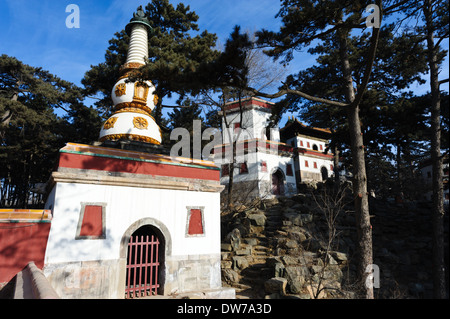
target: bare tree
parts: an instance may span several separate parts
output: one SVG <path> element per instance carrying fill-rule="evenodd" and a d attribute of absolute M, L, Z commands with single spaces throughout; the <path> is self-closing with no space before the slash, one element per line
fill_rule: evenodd
<path fill-rule="evenodd" d="M 242 101 L 246 98 L 254 96 L 253 92 L 248 91 L 243 87 L 228 86 L 224 86 L 211 90 L 204 90 L 197 98 L 198 103 L 205 106 L 210 111 L 215 110 L 221 116 L 223 125 L 222 136 L 224 141 L 226 133 L 232 148 L 229 170 L 229 175 L 227 204 L 231 204 L 232 198 L 234 175 L 234 170 L 238 167 L 236 161 L 237 149 L 236 144 L 243 129 L 248 128 L 243 121 L 243 115 L 244 109 Z M 271 88 L 286 76 L 286 69 L 281 67 L 273 61 L 258 48 L 247 48 L 245 54 L 245 67 L 248 69 L 246 81 L 247 86 L 257 87 L 261 90 Z M 239 120 L 239 129 L 236 135 L 232 134 L 229 121 L 226 115 L 226 103 L 234 100 L 238 102 L 239 110 L 236 116 Z M 247 36 L 253 43 L 255 38 L 251 31 L 246 31 Z"/>
<path fill-rule="evenodd" d="M 325 285 L 326 273 L 327 268 L 330 264 L 332 259 L 331 252 L 337 249 L 337 245 L 336 241 L 339 235 L 337 224 L 338 216 L 346 212 L 345 207 L 353 201 L 349 196 L 351 189 L 347 183 L 343 183 L 336 187 L 329 187 L 325 183 L 319 192 L 312 192 L 312 197 L 316 205 L 316 210 L 322 214 L 322 216 L 326 223 L 327 229 L 327 233 L 322 240 L 325 242 L 325 250 L 323 253 L 324 258 L 323 261 L 323 266 L 321 270 L 318 274 L 317 289 L 313 290 L 314 299 L 317 299 L 322 291 L 328 289 L 336 290 L 336 288 Z"/>

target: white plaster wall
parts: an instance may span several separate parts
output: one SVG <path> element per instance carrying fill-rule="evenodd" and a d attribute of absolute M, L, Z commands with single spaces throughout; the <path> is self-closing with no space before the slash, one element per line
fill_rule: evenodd
<path fill-rule="evenodd" d="M 234 183 L 254 181 L 258 181 L 260 184 L 259 188 L 261 197 L 268 195 L 261 193 L 268 186 L 263 187 L 262 183 L 271 183 L 271 176 L 278 168 L 282 170 L 284 174 L 287 183 L 291 184 L 291 187 L 295 188 L 296 192 L 296 185 L 295 172 L 294 159 L 290 157 L 278 156 L 280 155 L 261 152 L 255 152 L 242 155 L 237 157 L 236 162 L 239 163 L 247 162 L 248 174 L 239 174 L 239 167 L 235 168 L 233 179 Z M 289 177 L 286 173 L 286 167 L 288 164 L 292 164 L 292 169 L 293 175 Z M 221 185 L 227 185 L 229 181 L 229 176 L 221 176 Z M 266 161 L 267 171 L 263 173 L 261 165 L 262 161 Z M 227 163 L 222 159 L 216 159 L 216 165 L 220 166 L 223 163 Z"/>
<path fill-rule="evenodd" d="M 322 140 L 318 139 L 310 138 L 303 136 L 299 136 L 288 139 L 286 142 L 287 144 L 292 146 L 292 142 L 294 142 L 294 147 L 296 147 L 308 149 L 313 150 L 313 145 L 316 144 L 317 146 L 317 150 L 320 151 L 324 151 L 326 147 L 326 142 Z M 300 140 L 301 142 L 302 140 L 303 144 L 302 147 L 300 142 Z M 322 149 L 320 149 L 320 145 L 322 145 Z M 308 141 L 310 146 L 308 148 Z"/>
<path fill-rule="evenodd" d="M 53 218 L 47 248 L 45 260 L 45 264 L 80 261 L 119 259 L 120 243 L 125 232 L 131 224 L 143 218 L 150 217 L 157 219 L 167 228 L 170 233 L 172 245 L 172 256 L 178 256 L 209 254 L 220 254 L 220 202 L 219 193 L 213 193 L 115 186 L 101 185 L 58 183 L 54 190 L 56 200 L 52 204 L 52 196 L 46 206 L 53 206 Z M 81 202 L 102 202 L 107 203 L 105 220 L 106 224 L 106 239 L 76 240 L 75 236 L 80 215 Z M 204 229 L 205 235 L 201 237 L 186 237 L 187 206 L 204 206 Z"/>
<path fill-rule="evenodd" d="M 300 170 L 303 171 L 317 173 L 321 173 L 321 167 L 324 166 L 328 171 L 328 175 L 329 177 L 333 175 L 333 172 L 330 165 L 333 165 L 333 161 L 331 160 L 312 157 L 299 155 L 299 162 Z M 305 167 L 305 160 L 308 161 L 309 167 Z M 317 164 L 317 168 L 314 168 L 314 162 L 318 163 Z"/>
<path fill-rule="evenodd" d="M 294 159 L 290 157 L 278 156 L 274 154 L 259 153 L 260 162 L 264 160 L 267 164 L 267 172 L 259 171 L 260 191 L 262 196 L 268 196 L 267 192 L 266 187 L 272 183 L 271 176 L 274 172 L 278 169 L 282 170 L 285 178 L 285 189 L 286 195 L 291 195 L 297 192 L 296 184 L 295 173 Z M 288 164 L 292 165 L 292 176 L 287 175 L 287 168 L 286 168 Z"/>
<path fill-rule="evenodd" d="M 238 135 L 234 133 L 234 124 L 240 122 L 240 112 L 231 113 L 227 115 L 227 120 L 229 124 L 228 130 L 225 126 L 225 121 L 222 122 L 222 129 L 224 133 L 223 139 L 225 143 L 230 143 L 230 136 L 240 141 L 257 138 L 263 138 L 268 139 L 274 141 L 279 141 L 280 137 L 278 128 L 274 128 L 271 133 L 271 136 L 265 136 L 265 130 L 268 124 L 271 113 L 262 110 L 254 109 L 250 109 L 244 111 L 242 115 L 242 120 L 241 133 Z"/>

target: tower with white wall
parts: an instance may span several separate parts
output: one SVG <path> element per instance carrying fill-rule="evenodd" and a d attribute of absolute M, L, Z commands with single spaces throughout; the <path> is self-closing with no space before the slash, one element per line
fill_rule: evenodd
<path fill-rule="evenodd" d="M 152 295 L 178 295 L 198 293 L 207 298 L 234 298 L 234 290 L 221 287 L 220 222 L 220 193 L 223 188 L 220 184 L 219 168 L 212 162 L 179 157 L 175 158 L 155 152 L 161 142 L 161 133 L 151 114 L 157 99 L 151 81 L 130 81 L 128 77 L 129 72 L 144 65 L 147 61 L 147 32 L 150 26 L 140 7 L 126 29 L 131 37 L 127 61 L 122 68 L 123 73 L 113 89 L 114 114 L 104 123 L 100 133 L 101 145 L 86 145 L 70 143 L 60 150 L 58 166 L 51 176 L 51 190 L 45 207 L 52 212 L 53 217 L 44 259 L 44 273 L 60 297 L 65 298 L 133 298 Z M 152 149 L 153 153 L 119 148 L 123 143 L 138 145 L 140 149 Z"/>
<path fill-rule="evenodd" d="M 278 195 L 292 195 L 297 192 L 294 171 L 294 155 L 292 147 L 280 141 L 280 135 L 277 127 L 271 127 L 270 123 L 271 109 L 274 104 L 258 98 L 252 97 L 241 100 L 228 103 L 225 107 L 225 118 L 222 123 L 223 144 L 214 147 L 214 162 L 221 167 L 221 184 L 228 185 L 230 178 L 230 170 L 233 169 L 233 192 L 239 196 L 240 201 L 256 197 L 269 198 Z M 231 166 L 233 142 L 236 142 L 236 155 L 235 164 Z"/>
<path fill-rule="evenodd" d="M 333 154 L 329 151 L 328 146 L 329 140 L 331 136 L 331 130 L 308 126 L 302 123 L 297 119 L 292 116 L 280 131 L 281 138 L 294 148 L 296 153 L 294 166 L 297 183 L 312 182 L 317 182 L 324 181 L 334 175 L 334 167 Z"/>
<path fill-rule="evenodd" d="M 233 169 L 233 192 L 240 196 L 236 199 L 243 200 L 256 197 L 264 198 L 282 195 L 290 196 L 297 193 L 298 187 L 301 183 L 319 182 L 324 181 L 333 175 L 333 156 L 328 149 L 328 143 L 331 136 L 331 130 L 307 126 L 294 118 L 290 118 L 285 126 L 280 129 L 271 125 L 270 120 L 273 103 L 253 97 L 225 104 L 225 112 L 222 123 L 223 144 L 214 147 L 214 162 L 221 167 L 221 184 L 228 185 L 230 181 L 231 169 Z M 234 165 L 232 165 L 233 156 L 233 141 L 236 145 L 236 156 Z"/>

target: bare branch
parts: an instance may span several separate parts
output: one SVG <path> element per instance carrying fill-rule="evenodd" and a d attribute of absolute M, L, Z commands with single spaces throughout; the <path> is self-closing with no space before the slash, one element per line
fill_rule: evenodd
<path fill-rule="evenodd" d="M 281 97 L 282 96 L 288 94 L 297 95 L 304 98 L 314 102 L 323 103 L 328 105 L 335 106 L 345 107 L 349 105 L 349 104 L 331 100 L 315 97 L 298 90 L 295 90 L 287 88 L 282 89 L 277 92 L 278 93 L 270 94 L 260 92 L 253 88 L 247 87 L 246 90 L 251 92 L 252 93 L 256 96 L 258 96 L 272 99 Z"/>
<path fill-rule="evenodd" d="M 173 108 L 171 109 L 180 108 L 190 108 L 190 106 L 178 105 L 173 106 L 167 105 L 161 105 L 161 108 Z"/>
<path fill-rule="evenodd" d="M 439 46 L 441 42 L 445 39 L 448 39 L 449 35 L 449 31 L 446 32 L 446 33 L 441 36 L 436 36 L 433 38 L 438 39 L 439 39 L 436 43 L 436 44 L 434 45 Z"/>
<path fill-rule="evenodd" d="M 86 98 L 98 100 L 103 100 L 101 99 L 100 98 L 89 95 L 90 96 L 86 96 Z"/>
<path fill-rule="evenodd" d="M 438 82 L 439 84 L 439 85 L 449 82 L 449 78 L 442 80 Z"/>
<path fill-rule="evenodd" d="M 395 12 L 397 11 L 392 11 L 392 10 L 401 6 L 404 4 L 406 4 L 410 1 L 408 0 L 404 0 L 402 1 L 401 1 L 392 5 L 392 6 L 385 8 L 384 11 L 385 14 L 390 14 Z M 401 10 L 403 10 L 403 8 L 398 9 Z"/>
<path fill-rule="evenodd" d="M 61 108 L 63 110 L 68 113 L 69 113 L 69 109 L 68 111 L 65 107 L 64 108 L 60 102 L 58 105 L 57 103 L 57 107 Z"/>

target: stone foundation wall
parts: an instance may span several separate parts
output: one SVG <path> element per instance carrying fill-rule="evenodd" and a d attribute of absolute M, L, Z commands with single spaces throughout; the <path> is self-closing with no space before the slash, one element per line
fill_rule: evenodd
<path fill-rule="evenodd" d="M 221 259 L 220 253 L 216 255 L 204 255 L 176 256 L 168 257 L 166 261 L 166 274 L 164 291 L 164 295 L 168 295 L 221 288 L 221 271 L 220 267 Z"/>
<path fill-rule="evenodd" d="M 300 174 L 300 178 L 301 182 L 310 181 L 322 181 L 322 175 L 319 173 L 310 172 L 306 171 L 301 171 Z"/>
<path fill-rule="evenodd" d="M 46 277 L 59 296 L 63 299 L 119 299 L 124 298 L 125 284 L 125 276 L 126 260 L 102 260 L 100 261 L 88 261 L 47 264 L 43 270 Z"/>
<path fill-rule="evenodd" d="M 126 259 L 115 260 L 89 261 L 80 262 L 62 263 L 46 265 L 44 272 L 48 280 L 59 296 L 64 299 L 122 299 L 125 295 L 126 273 Z M 192 293 L 197 293 L 222 290 L 220 261 L 221 255 L 215 255 L 166 256 L 165 268 L 158 280 L 163 282 L 163 292 L 165 296 Z M 228 297 L 233 299 L 234 295 Z"/>

